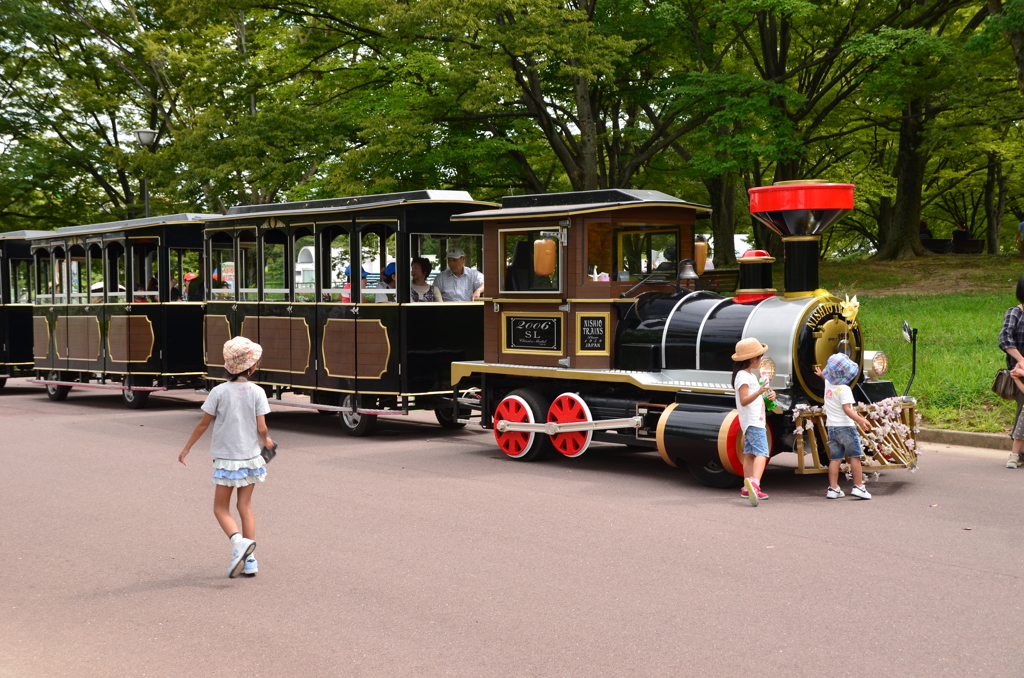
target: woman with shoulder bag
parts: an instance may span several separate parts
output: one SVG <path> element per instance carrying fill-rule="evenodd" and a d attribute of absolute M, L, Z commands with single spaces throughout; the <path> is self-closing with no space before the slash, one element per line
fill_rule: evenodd
<path fill-rule="evenodd" d="M 1007 367 L 1016 377 L 1024 377 L 1024 276 L 1020 276 L 1016 288 L 1016 297 L 1019 303 L 1006 311 L 1002 328 L 999 337 L 999 346 L 1007 355 Z M 1014 469 L 1024 464 L 1021 454 L 1024 443 L 1024 419 L 1021 414 L 1024 409 L 1024 394 L 1018 389 L 1015 394 L 1018 406 L 1012 433 L 1013 447 L 1006 464 L 1007 468 Z"/>

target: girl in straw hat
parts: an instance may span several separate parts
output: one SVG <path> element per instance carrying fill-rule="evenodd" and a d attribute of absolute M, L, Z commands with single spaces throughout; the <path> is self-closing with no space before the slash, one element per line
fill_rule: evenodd
<path fill-rule="evenodd" d="M 767 393 L 769 398 L 774 399 L 776 394 L 766 384 L 760 385 L 759 374 L 755 374 L 761 363 L 762 355 L 768 350 L 768 346 L 759 342 L 756 338 L 749 337 L 737 343 L 733 357 L 733 383 L 738 414 L 741 428 L 744 434 L 744 452 L 743 457 L 744 487 L 742 494 L 756 507 L 761 499 L 767 499 L 768 495 L 761 491 L 760 481 L 769 457 L 769 450 L 766 432 L 766 409 L 762 395 Z"/>
<path fill-rule="evenodd" d="M 201 408 L 204 413 L 178 458 L 183 465 L 193 446 L 213 422 L 213 431 L 210 453 L 213 458 L 215 492 L 214 513 L 220 525 L 232 542 L 232 554 L 227 576 L 234 578 L 240 573 L 255 575 L 258 569 L 256 560 L 252 555 L 255 548 L 255 521 L 251 501 L 254 484 L 263 482 L 266 472 L 260 446 L 273 447 L 264 416 L 270 412 L 267 396 L 262 388 L 249 382 L 248 378 L 258 369 L 262 350 L 261 346 L 243 337 L 235 337 L 224 344 L 225 368 L 231 379 L 214 387 Z M 237 507 L 242 525 L 241 534 L 230 512 L 231 494 L 237 488 Z"/>

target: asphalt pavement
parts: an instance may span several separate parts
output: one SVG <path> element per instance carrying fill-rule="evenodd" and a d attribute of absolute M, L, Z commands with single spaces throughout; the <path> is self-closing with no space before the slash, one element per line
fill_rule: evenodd
<path fill-rule="evenodd" d="M 441 429 L 430 414 L 382 418 L 373 437 L 346 438 L 336 417 L 277 407 L 267 420 L 280 451 L 254 495 L 260 572 L 255 578 L 227 579 L 229 544 L 213 517 L 207 433 L 183 468 L 176 457 L 198 419 L 202 396 L 187 391 L 153 395 L 146 410 L 127 410 L 117 395 L 75 389 L 64 403 L 49 402 L 41 388 L 11 379 L 0 398 L 0 676 L 759 676 L 1022 676 L 1018 622 L 1023 618 L 1021 505 L 1024 471 L 1004 468 L 1006 452 L 924 443 L 918 472 L 890 471 L 868 484 L 874 500 L 825 500 L 826 478 L 794 475 L 785 454 L 771 465 L 762 485 L 772 497 L 754 509 L 735 492 L 703 488 L 683 469 L 671 469 L 656 455 L 597 444 L 580 458 L 521 463 L 503 457 L 486 431 Z"/>

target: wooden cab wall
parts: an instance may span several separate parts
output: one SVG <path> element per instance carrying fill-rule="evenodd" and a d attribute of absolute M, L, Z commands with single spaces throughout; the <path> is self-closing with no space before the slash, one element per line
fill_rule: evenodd
<path fill-rule="evenodd" d="M 576 194 L 568 194 L 577 205 L 558 206 L 556 195 L 544 206 L 495 210 L 479 214 L 484 220 L 484 245 L 487 271 L 484 320 L 484 361 L 497 364 L 595 369 L 616 369 L 615 338 L 620 316 L 633 304 L 636 296 L 646 291 L 674 292 L 677 261 L 694 257 L 694 223 L 698 213 L 709 209 L 669 197 L 615 202 L 619 195 L 644 194 L 645 199 L 654 192 L 598 191 L 612 202 L 588 201 Z M 533 269 L 533 253 L 543 251 L 539 240 L 555 241 L 559 253 L 555 272 L 550 275 L 540 275 Z"/>

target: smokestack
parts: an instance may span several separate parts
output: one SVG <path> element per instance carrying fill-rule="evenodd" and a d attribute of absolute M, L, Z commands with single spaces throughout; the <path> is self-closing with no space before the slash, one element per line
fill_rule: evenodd
<path fill-rule="evenodd" d="M 778 182 L 772 186 L 749 189 L 750 209 L 752 215 L 782 237 L 785 252 L 784 271 L 784 298 L 790 299 L 811 296 L 819 286 L 818 267 L 821 234 L 833 223 L 854 207 L 854 185 L 811 180 Z"/>

